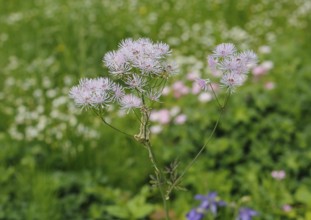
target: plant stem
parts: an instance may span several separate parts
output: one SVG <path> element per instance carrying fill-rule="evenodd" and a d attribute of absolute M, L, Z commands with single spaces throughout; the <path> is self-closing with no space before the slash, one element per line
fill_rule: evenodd
<path fill-rule="evenodd" d="M 166 220 L 170 220 L 169 215 L 168 204 L 168 198 L 167 200 L 165 193 L 164 195 L 163 182 L 165 185 L 165 176 L 164 176 L 162 171 L 158 167 L 155 156 L 154 155 L 150 141 L 146 141 L 144 144 L 148 151 L 149 158 L 155 170 L 156 177 L 157 181 L 157 186 L 160 192 L 162 198 L 164 210 L 165 210 L 165 216 Z"/>
<path fill-rule="evenodd" d="M 212 131 L 207 140 L 196 155 L 186 167 L 179 177 L 178 177 L 172 185 L 168 188 L 166 196 L 167 196 L 167 198 L 177 184 L 178 185 L 182 178 L 190 168 L 191 168 L 198 158 L 202 153 L 203 152 L 213 136 L 217 128 L 222 117 L 224 111 L 229 99 L 230 96 L 230 92 L 226 97 L 223 105 L 220 105 L 220 109 L 219 116 L 214 126 Z"/>

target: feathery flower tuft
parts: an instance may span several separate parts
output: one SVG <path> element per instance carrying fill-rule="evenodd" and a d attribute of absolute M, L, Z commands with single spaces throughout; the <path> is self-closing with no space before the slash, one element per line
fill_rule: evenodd
<path fill-rule="evenodd" d="M 120 100 L 120 104 L 122 109 L 125 109 L 130 110 L 134 108 L 139 108 L 142 106 L 142 102 L 141 99 L 134 95 L 130 94 L 126 95 L 124 95 Z"/>
<path fill-rule="evenodd" d="M 69 97 L 73 99 L 77 105 L 83 108 L 88 107 L 96 107 L 99 105 L 106 105 L 111 102 L 111 91 L 113 87 L 113 83 L 107 78 L 99 78 L 95 79 L 81 79 L 79 83 L 79 85 L 75 86 L 71 89 L 69 93 Z"/>
<path fill-rule="evenodd" d="M 220 82 L 221 82 L 222 86 L 228 89 L 228 92 L 232 93 L 235 92 L 235 88 L 242 85 L 244 82 L 246 78 L 241 75 L 240 75 L 236 73 L 232 72 L 230 73 L 224 74 Z"/>
<path fill-rule="evenodd" d="M 257 62 L 257 56 L 254 52 L 249 50 L 238 53 L 234 45 L 230 43 L 225 43 L 218 45 L 214 51 L 213 55 L 208 56 L 208 64 L 211 71 L 213 75 L 217 75 L 214 73 L 221 73 L 222 77 L 220 82 L 223 87 L 227 88 L 227 91 L 231 93 L 235 91 L 236 87 L 240 86 L 246 81 L 246 76 L 250 70 Z"/>
<path fill-rule="evenodd" d="M 235 48 L 234 44 L 230 43 L 223 43 L 219 45 L 218 45 L 213 52 L 214 52 L 214 56 L 217 57 L 226 57 L 232 55 L 236 52 L 236 48 Z"/>
<path fill-rule="evenodd" d="M 176 70 L 175 65 L 165 63 L 164 58 L 165 58 L 172 53 L 168 45 L 162 42 L 154 43 L 149 39 L 145 38 L 141 38 L 137 40 L 129 39 L 123 40 L 119 45 L 119 49 L 115 51 L 109 52 L 104 56 L 103 60 L 105 65 L 109 70 L 112 75 L 122 76 L 127 73 L 134 68 L 139 70 L 143 74 L 153 74 L 158 75 L 162 72 L 172 73 Z"/>
<path fill-rule="evenodd" d="M 208 90 L 208 83 L 211 82 L 207 79 L 196 78 L 195 81 L 199 86 L 201 89 L 201 90 L 206 91 Z"/>

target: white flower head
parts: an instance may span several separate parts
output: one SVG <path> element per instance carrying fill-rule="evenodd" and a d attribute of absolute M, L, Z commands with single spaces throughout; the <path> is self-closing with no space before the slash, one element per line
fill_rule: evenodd
<path fill-rule="evenodd" d="M 129 88 L 136 89 L 140 91 L 143 91 L 143 89 L 146 84 L 146 79 L 136 74 L 132 74 L 125 82 L 129 87 Z"/>
<path fill-rule="evenodd" d="M 131 66 L 129 65 L 128 60 L 125 54 L 121 51 L 112 51 L 107 53 L 106 53 L 103 59 L 103 61 L 107 68 L 109 69 L 110 73 L 117 76 L 128 72 L 131 70 Z"/>
<path fill-rule="evenodd" d="M 124 88 L 120 85 L 116 83 L 115 82 L 112 88 L 112 99 L 118 101 L 120 101 L 123 96 L 125 95 Z"/>
<path fill-rule="evenodd" d="M 146 96 L 152 101 L 157 102 L 159 102 L 159 100 L 161 96 L 161 92 L 156 90 L 152 90 L 148 92 L 147 92 Z"/>
<path fill-rule="evenodd" d="M 226 57 L 234 54 L 236 51 L 235 45 L 231 43 L 223 43 L 219 45 L 215 48 L 213 55 L 214 54 L 215 57 Z"/>
<path fill-rule="evenodd" d="M 224 74 L 221 80 L 221 83 L 223 87 L 227 88 L 230 93 L 232 93 L 234 92 L 236 87 L 241 86 L 244 82 L 246 78 L 245 75 L 241 75 L 233 72 L 225 74 Z"/>
<path fill-rule="evenodd" d="M 217 58 L 214 58 L 216 57 L 210 55 L 209 57 L 208 55 L 207 62 L 208 60 L 208 64 L 210 71 L 214 74 L 216 71 L 217 73 L 217 68 L 218 62 Z"/>
<path fill-rule="evenodd" d="M 134 108 L 140 108 L 142 105 L 142 100 L 136 96 L 131 94 L 127 94 L 129 95 L 124 95 L 120 100 L 120 104 L 122 109 L 125 109 L 130 110 Z"/>
<path fill-rule="evenodd" d="M 257 62 L 257 55 L 252 51 L 248 50 L 243 52 L 242 51 L 239 55 L 238 53 L 238 60 L 239 58 L 241 62 L 248 66 L 252 66 L 256 64 Z"/>
<path fill-rule="evenodd" d="M 83 108 L 88 107 L 95 107 L 99 105 L 106 105 L 111 101 L 110 97 L 110 93 L 112 88 L 112 83 L 109 79 L 105 78 L 98 78 L 96 79 L 81 79 L 79 83 L 79 85 L 75 86 L 70 90 L 69 95 L 70 98 L 74 99 L 75 103 L 79 106 Z"/>

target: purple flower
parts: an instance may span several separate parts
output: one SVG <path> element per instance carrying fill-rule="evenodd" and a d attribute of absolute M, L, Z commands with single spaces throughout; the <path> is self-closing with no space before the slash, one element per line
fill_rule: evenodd
<path fill-rule="evenodd" d="M 195 79 L 195 81 L 199 86 L 201 89 L 201 90 L 206 91 L 208 90 L 208 86 L 209 80 L 208 79 L 204 79 L 199 78 Z"/>
<path fill-rule="evenodd" d="M 187 213 L 186 218 L 189 220 L 199 220 L 203 219 L 204 215 L 202 211 L 199 209 L 195 209 L 197 208 L 193 209 L 189 212 Z"/>
<path fill-rule="evenodd" d="M 252 220 L 252 218 L 253 216 L 257 216 L 258 214 L 257 212 L 249 208 L 240 208 L 239 213 L 239 217 L 238 215 L 237 220 Z"/>
<path fill-rule="evenodd" d="M 200 220 L 204 217 L 204 213 L 211 211 L 215 216 L 217 213 L 217 208 L 223 206 L 224 206 L 227 204 L 223 201 L 218 201 L 217 198 L 217 194 L 216 192 L 212 192 L 207 195 L 196 195 L 195 198 L 197 200 L 201 200 L 201 205 L 200 203 L 199 207 L 192 209 L 186 216 L 188 220 Z"/>
<path fill-rule="evenodd" d="M 223 201 L 217 201 L 217 194 L 216 192 L 212 192 L 207 195 L 196 195 L 195 198 L 197 200 L 201 200 L 201 203 L 199 207 L 200 208 L 207 210 L 210 210 L 214 215 L 215 213 L 216 215 L 218 206 L 225 206 L 225 202 Z"/>

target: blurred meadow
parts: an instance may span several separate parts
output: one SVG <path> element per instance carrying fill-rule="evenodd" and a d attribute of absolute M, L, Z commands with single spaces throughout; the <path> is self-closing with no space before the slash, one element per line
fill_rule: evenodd
<path fill-rule="evenodd" d="M 149 187 L 149 175 L 152 169 L 146 150 L 137 143 L 107 127 L 90 112 L 82 111 L 68 97 L 69 90 L 83 77 L 107 76 L 108 71 L 103 67 L 102 56 L 109 51 L 116 49 L 121 39 L 146 37 L 169 44 L 173 50 L 171 58 L 180 65 L 180 73 L 170 79 L 165 95 L 156 108 L 167 113 L 167 121 L 154 121 L 152 140 L 161 165 L 167 165 L 176 158 L 180 161 L 181 170 L 192 158 L 208 137 L 217 119 L 217 103 L 211 98 L 211 94 L 198 92 L 193 86 L 193 76 L 209 77 L 206 58 L 217 44 L 224 42 L 232 42 L 240 49 L 252 49 L 259 55 L 259 63 L 250 74 L 246 84 L 233 95 L 214 137 L 204 153 L 186 175 L 183 184 L 187 190 L 173 193 L 170 208 L 174 220 L 184 219 L 187 212 L 198 204 L 193 198 L 196 194 L 204 194 L 214 191 L 230 205 L 221 209 L 216 219 L 233 219 L 234 210 L 241 206 L 250 207 L 260 214 L 253 219 L 274 220 L 311 220 L 311 4 L 311 0 L 241 0 L 237 1 L 223 0 L 66 0 L 0 0 L 0 197 L 0 220 L 63 220 L 164 219 L 160 196 Z M 140 127 L 132 117 L 112 111 L 109 119 L 115 125 L 135 134 Z"/>

